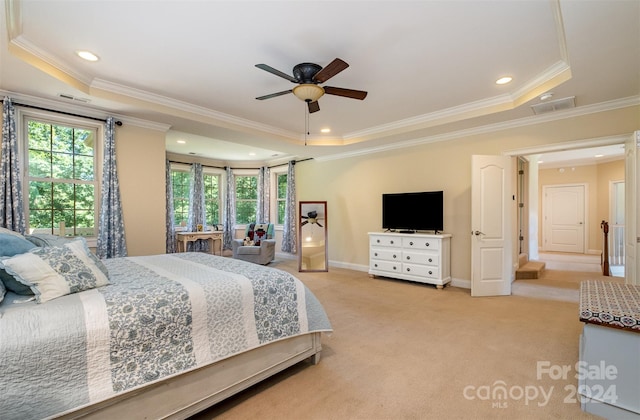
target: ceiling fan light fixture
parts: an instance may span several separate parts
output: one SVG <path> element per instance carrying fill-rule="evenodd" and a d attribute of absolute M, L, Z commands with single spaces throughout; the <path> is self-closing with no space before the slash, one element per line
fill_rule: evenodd
<path fill-rule="evenodd" d="M 324 95 L 325 91 L 322 87 L 315 84 L 301 84 L 293 88 L 294 95 L 300 99 L 306 102 L 314 102 Z"/>

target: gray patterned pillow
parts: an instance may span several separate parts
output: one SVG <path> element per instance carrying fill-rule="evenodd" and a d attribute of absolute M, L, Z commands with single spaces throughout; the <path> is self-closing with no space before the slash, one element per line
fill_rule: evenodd
<path fill-rule="evenodd" d="M 76 240 L 61 246 L 36 248 L 13 257 L 0 259 L 0 268 L 3 268 L 17 280 L 25 285 L 30 287 L 36 296 L 36 302 L 42 303 L 58 297 L 91 289 L 109 284 L 107 269 L 97 257 L 91 253 L 84 241 Z"/>

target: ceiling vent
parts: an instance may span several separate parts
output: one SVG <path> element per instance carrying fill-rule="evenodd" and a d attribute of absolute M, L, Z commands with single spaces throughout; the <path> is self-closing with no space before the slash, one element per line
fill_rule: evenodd
<path fill-rule="evenodd" d="M 536 115 L 545 113 L 573 108 L 575 108 L 575 96 L 565 98 L 546 102 L 544 102 L 530 106 Z"/>
<path fill-rule="evenodd" d="M 90 101 L 89 99 L 76 97 L 72 95 L 66 94 L 59 94 L 59 97 L 63 99 L 65 99 L 71 101 L 85 103 L 89 103 Z"/>

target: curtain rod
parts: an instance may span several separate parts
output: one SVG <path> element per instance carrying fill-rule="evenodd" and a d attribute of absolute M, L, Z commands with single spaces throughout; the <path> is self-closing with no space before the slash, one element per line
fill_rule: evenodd
<path fill-rule="evenodd" d="M 104 122 L 107 120 L 99 118 L 87 116 L 73 113 L 62 111 L 31 105 L 13 102 L 12 102 L 14 106 L 19 106 L 29 108 L 57 113 L 66 115 L 71 116 L 94 120 Z M 124 124 L 120 121 L 115 121 L 114 124 L 118 126 L 122 126 Z M 5 100 L 0 100 L 1 104 Z"/>
<path fill-rule="evenodd" d="M 237 168 L 231 167 L 232 170 L 257 170 L 261 169 L 260 167 L 256 168 L 246 167 Z M 224 166 L 220 166 L 208 165 L 202 164 L 203 167 L 221 169 L 225 169 L 228 167 Z M 195 163 L 193 162 L 185 162 L 179 161 L 169 160 L 170 163 L 189 164 Z M 312 158 L 304 158 L 306 159 L 297 160 L 293 160 L 294 164 L 314 159 Z M 287 163 L 277 164 L 279 165 L 268 166 L 268 168 L 272 168 L 282 166 L 288 165 L 288 161 Z"/>

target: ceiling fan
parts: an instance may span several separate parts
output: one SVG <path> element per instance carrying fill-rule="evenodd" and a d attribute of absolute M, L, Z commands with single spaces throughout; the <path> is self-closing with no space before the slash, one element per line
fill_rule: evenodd
<path fill-rule="evenodd" d="M 324 227 L 318 222 L 318 216 L 317 211 L 311 211 L 307 213 L 307 216 L 301 216 L 302 219 L 307 219 L 303 221 L 302 220 L 301 226 L 303 226 L 307 224 L 308 223 L 312 224 L 316 224 L 320 227 Z"/>
<path fill-rule="evenodd" d="M 293 76 L 287 74 L 265 64 L 256 64 L 255 66 L 261 69 L 290 81 L 299 85 L 292 89 L 274 93 L 256 98 L 258 100 L 263 100 L 291 93 L 308 104 L 309 113 L 313 113 L 320 110 L 318 99 L 325 94 L 333 95 L 362 100 L 367 96 L 367 92 L 363 91 L 329 86 L 319 86 L 320 83 L 324 83 L 332 77 L 344 70 L 349 66 L 346 62 L 338 58 L 336 58 L 324 68 L 317 64 L 311 63 L 300 63 L 293 67 Z"/>

